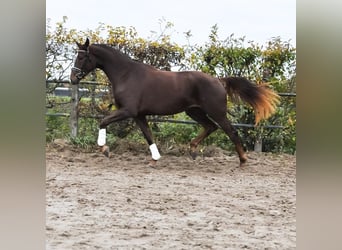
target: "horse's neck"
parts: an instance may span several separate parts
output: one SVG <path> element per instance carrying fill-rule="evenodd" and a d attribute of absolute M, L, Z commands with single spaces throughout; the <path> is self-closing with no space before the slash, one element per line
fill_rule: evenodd
<path fill-rule="evenodd" d="M 113 52 L 106 48 L 99 47 L 97 53 L 101 62 L 100 64 L 100 68 L 104 71 L 111 83 L 114 85 L 120 84 L 120 79 L 123 75 L 127 73 L 127 70 L 129 70 L 129 66 L 127 65 L 131 62 L 117 51 Z"/>

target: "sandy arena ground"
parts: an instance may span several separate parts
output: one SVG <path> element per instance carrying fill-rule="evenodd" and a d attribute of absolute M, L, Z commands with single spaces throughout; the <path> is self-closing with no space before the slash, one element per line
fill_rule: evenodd
<path fill-rule="evenodd" d="M 151 168 L 146 165 L 150 158 L 149 151 L 142 152 L 130 149 L 120 153 L 112 151 L 109 159 L 97 152 L 87 153 L 71 147 L 64 143 L 53 143 L 46 146 L 46 249 L 70 250 L 95 249 L 296 249 L 296 156 L 282 154 L 248 153 L 249 164 L 241 169 L 238 165 L 238 158 L 235 153 L 209 147 L 210 154 L 199 156 L 194 162 L 188 155 L 176 156 L 165 151 L 156 168 Z"/>

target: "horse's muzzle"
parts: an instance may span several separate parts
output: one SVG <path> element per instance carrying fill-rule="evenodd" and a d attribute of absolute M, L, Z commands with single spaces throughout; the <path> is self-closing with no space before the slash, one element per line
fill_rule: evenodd
<path fill-rule="evenodd" d="M 74 75 L 76 74 L 71 73 L 70 78 L 70 82 L 72 85 L 76 85 L 79 84 L 80 80 Z"/>
<path fill-rule="evenodd" d="M 71 69 L 70 82 L 74 85 L 75 85 L 79 83 L 82 78 L 86 75 L 86 73 L 80 69 L 76 67 L 74 67 Z"/>

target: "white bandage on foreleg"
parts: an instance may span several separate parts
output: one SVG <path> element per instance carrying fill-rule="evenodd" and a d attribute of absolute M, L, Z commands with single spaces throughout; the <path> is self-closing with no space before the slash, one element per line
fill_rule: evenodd
<path fill-rule="evenodd" d="M 104 146 L 106 143 L 106 129 L 104 128 L 105 129 L 100 129 L 99 131 L 98 138 L 97 142 L 99 146 Z"/>
<path fill-rule="evenodd" d="M 155 160 L 159 160 L 161 157 L 157 147 L 155 143 L 154 143 L 150 145 L 149 148 L 151 152 L 152 156 L 152 159 Z"/>

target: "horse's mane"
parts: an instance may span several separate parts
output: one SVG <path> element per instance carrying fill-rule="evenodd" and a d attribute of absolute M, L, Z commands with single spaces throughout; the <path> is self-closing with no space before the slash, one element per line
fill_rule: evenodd
<path fill-rule="evenodd" d="M 108 44 L 91 44 L 94 46 L 99 47 L 112 52 L 112 53 L 116 55 L 114 56 L 119 56 L 123 59 L 130 60 L 128 61 L 133 61 L 133 59 L 128 55 L 122 52 L 118 49 L 114 48 L 112 45 Z"/>
<path fill-rule="evenodd" d="M 109 44 L 91 44 L 97 47 L 99 47 L 111 52 L 117 57 L 120 57 L 121 59 L 129 62 L 133 62 L 137 64 L 138 65 L 143 65 L 141 66 L 152 68 L 158 70 L 160 70 L 151 65 L 145 63 L 137 59 L 134 59 L 129 56 L 129 54 L 126 54 L 118 49 Z"/>

